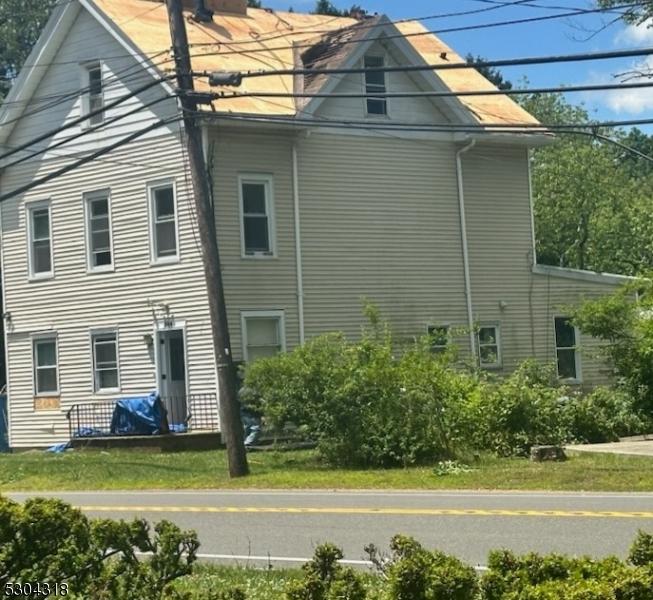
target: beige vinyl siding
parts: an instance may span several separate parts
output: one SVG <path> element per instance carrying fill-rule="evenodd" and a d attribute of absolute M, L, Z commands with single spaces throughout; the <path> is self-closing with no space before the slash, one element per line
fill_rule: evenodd
<path fill-rule="evenodd" d="M 576 305 L 584 299 L 595 299 L 615 292 L 620 285 L 613 283 L 601 283 L 552 275 L 533 274 L 533 297 L 531 310 L 535 316 L 533 334 L 538 357 L 547 362 L 556 360 L 554 316 L 567 316 L 566 307 Z M 597 350 L 602 343 L 597 339 L 581 334 L 578 340 L 581 350 L 581 375 L 583 384 L 588 387 L 611 383 L 605 372 L 605 362 L 597 356 Z"/>
<path fill-rule="evenodd" d="M 442 98 L 404 97 L 406 98 L 387 98 L 388 116 L 369 116 L 370 121 L 381 121 L 389 119 L 402 122 L 421 123 L 447 123 L 460 121 Z M 318 109 L 316 114 L 331 119 L 350 119 L 359 120 L 366 117 L 366 98 L 330 98 L 325 100 Z M 420 82 L 421 76 L 417 73 L 389 72 L 385 74 L 386 88 L 387 93 L 409 93 L 413 94 L 417 91 L 429 91 L 429 86 Z M 365 94 L 365 82 L 363 74 L 356 73 L 338 76 L 342 80 L 334 87 L 333 94 Z M 407 61 L 399 55 L 398 50 L 389 42 L 375 42 L 366 54 L 385 56 L 387 67 L 396 67 L 406 65 Z M 363 67 L 362 61 L 355 67 Z"/>
<path fill-rule="evenodd" d="M 480 145 L 463 155 L 463 172 L 474 319 L 478 324 L 498 324 L 500 328 L 503 372 L 509 373 L 522 361 L 531 356 L 546 362 L 555 360 L 554 331 L 553 316 L 565 314 L 561 307 L 577 304 L 583 296 L 596 297 L 613 292 L 616 288 L 615 284 L 556 277 L 547 278 L 532 274 L 533 253 L 529 195 L 528 152 L 526 148 L 492 147 Z M 608 382 L 597 361 L 587 355 L 582 355 L 582 381 L 595 384 Z M 588 349 L 595 348 L 599 342 L 584 335 L 580 341 Z"/>
<path fill-rule="evenodd" d="M 119 357 L 122 396 L 146 394 L 155 389 L 155 368 L 151 351 L 143 341 L 143 335 L 154 332 L 154 317 L 147 300 L 168 303 L 176 321 L 186 321 L 189 393 L 215 392 L 215 372 L 204 278 L 188 182 L 179 137 L 170 134 L 153 141 L 134 143 L 58 178 L 19 197 L 2 203 L 3 246 L 6 310 L 13 316 L 8 335 L 8 366 L 11 382 L 9 403 L 12 422 L 12 447 L 41 446 L 67 439 L 68 429 L 64 414 L 72 404 L 107 398 L 93 393 L 91 359 L 90 328 L 116 327 L 119 332 Z M 174 176 L 176 183 L 181 263 L 150 267 L 150 246 L 146 182 Z M 110 187 L 115 272 L 86 274 L 83 192 Z M 27 275 L 25 212 L 24 201 L 51 198 L 55 279 L 29 283 Z M 59 338 L 61 409 L 57 411 L 34 411 L 30 334 L 55 331 Z M 62 165 L 62 161 L 45 161 L 34 173 L 28 164 L 8 170 L 0 181 L 3 193 Z"/>
<path fill-rule="evenodd" d="M 242 360 L 240 311 L 255 311 L 284 310 L 286 347 L 290 349 L 299 344 L 296 265 L 292 170 L 292 138 L 282 134 L 260 135 L 246 131 L 231 131 L 221 128 L 213 128 L 210 133 L 215 144 L 211 155 L 214 203 L 216 214 L 216 223 L 232 348 L 236 359 Z M 268 174 L 272 176 L 274 193 L 273 204 L 277 257 L 241 257 L 241 226 L 239 210 L 239 174 Z"/>
<path fill-rule="evenodd" d="M 501 328 L 502 363 L 506 371 L 510 371 L 521 361 L 537 352 L 533 347 L 530 333 L 531 309 L 529 305 L 532 283 L 531 267 L 533 258 L 528 176 L 527 149 L 479 146 L 462 155 L 462 164 L 474 318 L 478 323 L 499 324 Z M 500 303 L 506 304 L 504 309 L 500 308 Z"/>
<path fill-rule="evenodd" d="M 385 138 L 318 134 L 301 141 L 298 151 L 306 334 L 310 337 L 329 331 L 341 330 L 355 337 L 364 321 L 361 306 L 362 295 L 377 305 L 400 335 L 410 336 L 426 332 L 427 323 L 433 320 L 459 326 L 465 325 L 465 299 L 454 148 L 454 144 Z"/>
<path fill-rule="evenodd" d="M 133 91 L 149 82 L 151 78 L 136 61 L 86 10 L 82 9 L 62 43 L 52 63 L 46 71 L 22 118 L 12 133 L 11 146 L 18 146 L 82 116 L 82 99 L 79 92 L 83 85 L 81 63 L 97 60 L 103 61 L 103 89 L 105 105 Z M 127 135 L 160 119 L 176 115 L 176 105 L 174 100 L 161 102 L 118 121 L 108 127 L 89 133 L 46 154 L 46 159 L 81 151 L 88 151 L 115 141 L 117 137 Z M 165 96 L 165 90 L 158 85 L 104 112 L 105 120 L 130 111 Z M 49 140 L 40 143 L 38 147 L 44 147 L 82 131 L 82 126 L 78 125 L 59 133 Z M 145 137 L 156 138 L 161 132 L 149 132 Z"/>

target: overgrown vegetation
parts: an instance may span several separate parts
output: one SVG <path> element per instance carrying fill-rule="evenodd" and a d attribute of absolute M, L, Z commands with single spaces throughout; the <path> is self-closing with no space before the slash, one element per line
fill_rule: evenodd
<path fill-rule="evenodd" d="M 318 444 L 319 451 L 329 464 L 340 467 L 386 467 L 430 464 L 474 452 L 491 452 L 503 457 L 527 455 L 533 445 L 616 441 L 619 437 L 646 432 L 648 422 L 637 409 L 642 407 L 629 393 L 635 389 L 598 389 L 585 396 L 577 390 L 555 384 L 553 369 L 531 360 L 525 362 L 509 377 L 502 379 L 480 374 L 477 369 L 462 368 L 455 360 L 455 352 L 431 353 L 431 340 L 428 335 L 400 348 L 387 324 L 373 307 L 365 305 L 370 326 L 363 329 L 360 342 L 349 342 L 342 334 L 331 334 L 317 338 L 292 352 L 257 362 L 249 366 L 246 375 L 248 387 L 257 389 L 267 421 L 278 427 L 291 420 Z"/>
<path fill-rule="evenodd" d="M 413 538 L 397 534 L 390 542 L 391 554 L 385 557 L 373 544 L 364 548 L 376 571 L 371 575 L 340 565 L 343 554 L 340 548 L 330 543 L 321 544 L 299 573 L 287 573 L 278 578 L 260 570 L 258 579 L 266 581 L 266 585 L 251 585 L 252 576 L 221 578 L 217 581 L 201 576 L 206 567 L 195 572 L 198 542 L 195 532 L 184 532 L 171 522 L 163 521 L 155 524 L 153 536 L 147 521 L 137 519 L 130 522 L 107 519 L 88 519 L 81 511 L 57 499 L 32 498 L 21 505 L 0 496 L 0 588 L 11 597 L 44 598 L 65 597 L 74 600 L 294 600 L 557 600 L 649 600 L 653 582 L 653 536 L 640 530 L 625 562 L 614 557 L 599 559 L 531 554 L 520 556 L 506 550 L 491 552 L 487 570 L 481 578 L 471 566 L 440 551 L 427 550 Z"/>

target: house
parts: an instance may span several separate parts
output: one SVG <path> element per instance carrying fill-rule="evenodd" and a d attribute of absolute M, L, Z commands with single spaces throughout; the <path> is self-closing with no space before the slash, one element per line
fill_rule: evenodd
<path fill-rule="evenodd" d="M 578 353 L 578 346 L 593 346 L 569 325 L 560 306 L 613 291 L 624 277 L 536 265 L 528 150 L 552 140 L 534 119 L 505 95 L 456 96 L 451 93 L 495 88 L 473 69 L 401 70 L 330 74 L 324 70 L 457 64 L 462 59 L 417 22 L 393 23 L 383 16 L 360 20 L 247 8 L 245 0 L 209 0 L 216 12 L 212 23 L 187 25 L 196 91 L 224 93 L 200 112 L 207 175 L 210 179 L 234 358 L 247 361 L 293 348 L 316 335 L 337 329 L 356 337 L 362 324 L 361 295 L 378 305 L 395 329 L 405 336 L 478 324 L 480 331 L 456 338 L 464 352 L 477 354 L 483 367 L 507 373 L 526 357 L 557 361 L 561 378 L 589 385 L 601 380 L 599 365 Z M 74 406 L 158 391 L 167 399 L 217 392 L 207 299 L 182 126 L 170 70 L 173 66 L 165 4 L 148 0 L 61 0 L 5 103 L 0 118 L 2 267 L 6 339 L 10 444 L 15 449 L 45 446 L 68 439 L 67 412 Z M 213 71 L 255 72 L 273 72 L 245 79 L 239 88 L 210 88 L 206 74 Z M 519 134 L 509 129 L 514 126 L 535 127 Z"/>

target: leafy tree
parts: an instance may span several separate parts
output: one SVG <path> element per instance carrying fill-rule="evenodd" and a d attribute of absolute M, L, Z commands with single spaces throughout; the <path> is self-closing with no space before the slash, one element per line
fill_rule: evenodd
<path fill-rule="evenodd" d="M 261 2 L 260 0 L 248 0 L 247 5 L 250 8 L 260 8 L 262 7 Z"/>
<path fill-rule="evenodd" d="M 478 55 L 475 57 L 469 52 L 465 58 L 468 63 L 474 64 L 477 71 L 492 83 L 500 90 L 508 90 L 513 88 L 513 83 L 505 79 L 499 69 L 485 66 L 482 63 L 486 61 L 486 59 Z"/>
<path fill-rule="evenodd" d="M 633 177 L 633 162 L 623 160 L 622 151 L 600 139 L 587 135 L 558 133 L 558 144 L 535 150 L 532 156 L 533 192 L 538 262 L 558 266 L 633 274 L 638 274 L 653 264 L 653 228 L 649 217 L 653 192 L 653 179 L 649 177 Z M 520 104 L 544 124 L 586 125 L 592 123 L 589 115 L 582 107 L 569 104 L 561 94 L 525 94 L 519 97 Z M 611 130 L 596 130 L 601 135 L 623 138 L 624 133 Z"/>
<path fill-rule="evenodd" d="M 314 14 L 327 15 L 339 17 L 344 17 L 348 16 L 349 11 L 345 10 L 341 10 L 335 7 L 330 0 L 317 0 L 315 8 L 312 12 Z"/>
<path fill-rule="evenodd" d="M 641 280 L 622 287 L 614 294 L 595 300 L 586 300 L 578 307 L 571 307 L 570 311 L 575 323 L 581 331 L 605 342 L 599 351 L 605 356 L 618 385 L 632 396 L 635 408 L 650 421 L 653 416 L 653 371 L 651 367 L 651 357 L 653 353 L 653 283 L 649 280 Z"/>
<path fill-rule="evenodd" d="M 0 4 L 0 100 L 5 96 L 13 80 L 24 63 L 32 48 L 36 42 L 53 8 L 55 0 L 3 0 Z"/>

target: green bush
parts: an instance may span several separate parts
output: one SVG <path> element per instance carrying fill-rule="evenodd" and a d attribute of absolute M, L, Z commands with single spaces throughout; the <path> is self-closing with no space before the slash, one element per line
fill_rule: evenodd
<path fill-rule="evenodd" d="M 330 543 L 320 545 L 316 548 L 313 559 L 302 567 L 305 576 L 299 581 L 293 581 L 288 584 L 286 590 L 286 600 L 365 600 L 367 594 L 360 575 L 350 567 L 343 567 L 338 562 L 343 556 L 341 549 Z"/>
<path fill-rule="evenodd" d="M 570 433 L 568 441 L 573 441 L 581 443 L 600 443 L 617 441 L 621 437 L 646 433 L 648 428 L 646 421 L 638 415 L 632 397 L 623 390 L 604 387 L 594 389 L 589 395 L 571 397 L 564 405 L 564 409 Z"/>
<path fill-rule="evenodd" d="M 489 380 L 483 383 L 480 389 L 469 396 L 459 407 L 457 432 L 463 432 L 471 449 L 490 451 L 500 456 L 526 456 L 533 445 L 564 443 L 569 435 L 568 421 L 561 411 L 565 396 L 571 394 L 565 387 L 552 387 L 550 367 L 540 366 L 536 361 L 529 360 L 521 364 L 514 373 L 504 380 Z"/>
<path fill-rule="evenodd" d="M 586 300 L 578 308 L 569 308 L 575 323 L 582 332 L 590 335 L 604 342 L 598 351 L 606 358 L 608 366 L 620 386 L 634 399 L 634 408 L 650 421 L 653 419 L 653 370 L 650 365 L 653 354 L 653 281 L 643 279 L 623 286 L 614 294 L 595 300 Z"/>
<path fill-rule="evenodd" d="M 388 585 L 388 597 L 392 600 L 475 600 L 479 592 L 478 578 L 473 567 L 464 564 L 458 559 L 438 551 L 427 551 L 414 538 L 398 535 L 392 539 L 390 547 L 395 555 L 386 570 Z"/>
<path fill-rule="evenodd" d="M 263 400 L 263 407 L 267 420 L 279 428 L 285 421 L 292 421 L 315 440 L 322 455 L 332 465 L 347 467 L 380 467 L 403 466 L 449 458 L 453 453 L 449 425 L 457 420 L 451 415 L 477 385 L 473 378 L 453 368 L 449 359 L 429 352 L 429 339 L 421 339 L 403 349 L 399 357 L 395 356 L 396 348 L 389 328 L 372 309 L 367 309 L 373 326 L 364 330 L 360 343 L 350 343 L 339 333 L 317 338 L 287 354 L 255 362 L 246 370 L 246 385 L 257 390 Z"/>
<path fill-rule="evenodd" d="M 174 581 L 191 573 L 199 544 L 195 532 L 183 532 L 175 525 L 165 520 L 155 524 L 153 536 L 146 521 L 137 518 L 130 522 L 107 519 L 89 520 L 82 512 L 59 500 L 39 498 L 29 499 L 23 505 L 0 496 L 0 590 L 6 594 L 10 582 L 40 582 L 44 592 L 46 584 L 53 593 L 56 587 L 65 584 L 67 593 L 63 595 L 72 600 L 200 600 L 196 595 L 178 593 L 174 587 Z M 35 590 L 23 590 L 22 597 L 40 597 Z M 213 600 L 219 597 L 202 595 L 202 599 Z M 138 553 L 150 553 L 151 557 L 144 559 Z M 21 591 L 15 585 L 13 591 Z"/>

